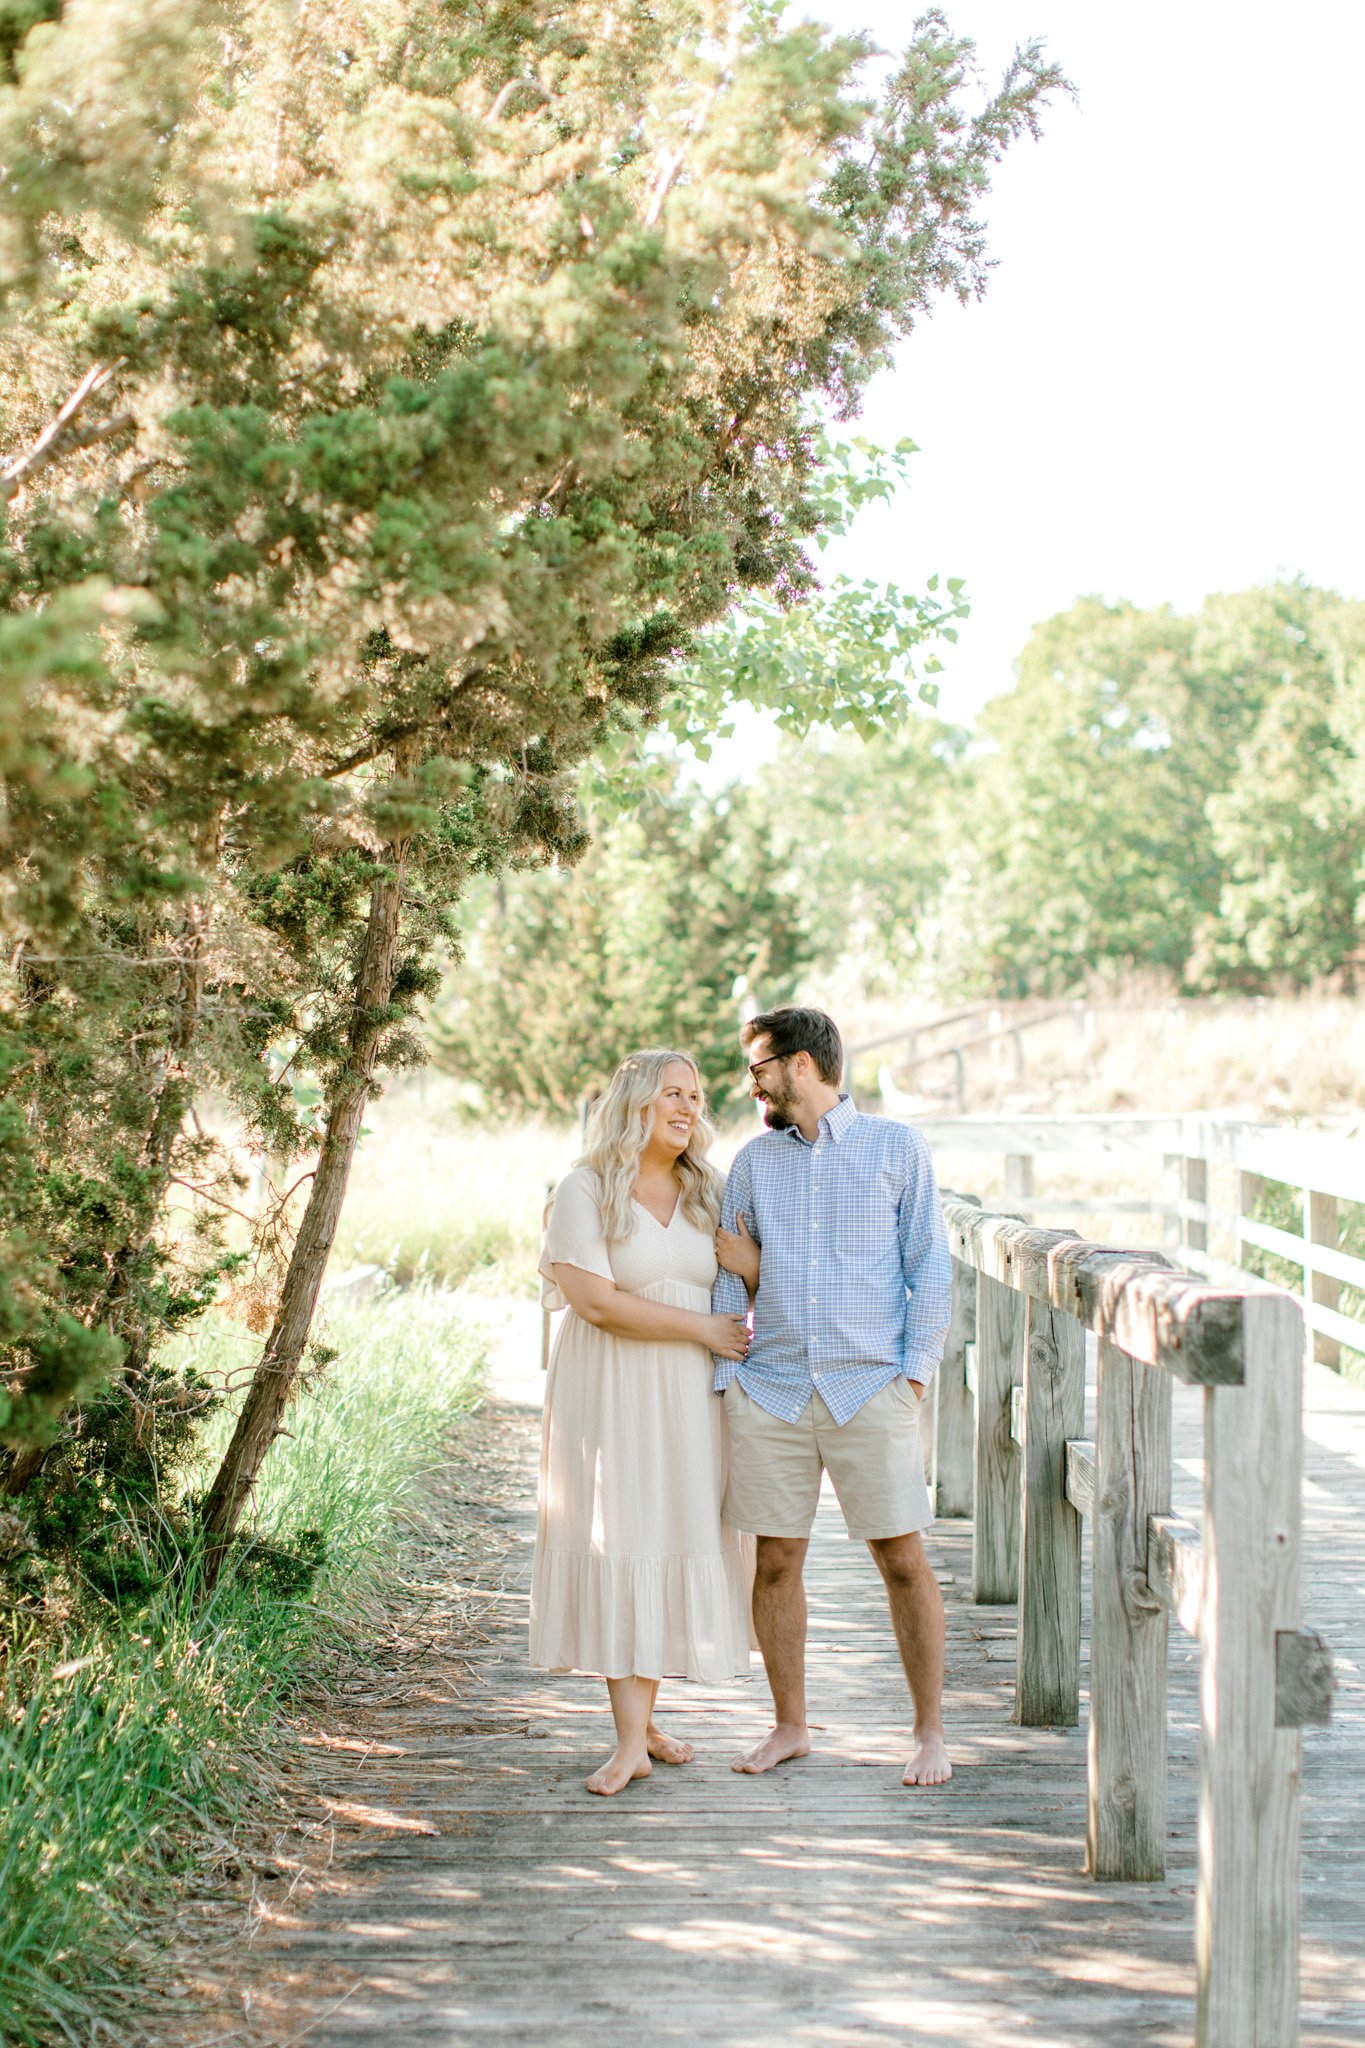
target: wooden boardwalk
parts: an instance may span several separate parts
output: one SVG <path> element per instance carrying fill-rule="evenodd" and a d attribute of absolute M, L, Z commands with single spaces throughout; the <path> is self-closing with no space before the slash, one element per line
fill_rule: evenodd
<path fill-rule="evenodd" d="M 334 1797 L 404 1815 L 436 1832 L 371 1831 L 344 1849 L 346 1891 L 313 1899 L 306 1922 L 262 1936 L 256 1965 L 303 1972 L 327 1991 L 307 2036 L 319 2048 L 462 2048 L 465 2043 L 656 2045 L 698 2040 L 742 2048 L 848 2048 L 890 2042 L 994 2048 L 1189 2043 L 1193 2025 L 1195 1645 L 1172 1629 L 1170 1874 L 1163 1884 L 1096 1885 L 1084 1876 L 1085 1732 L 1018 1729 L 1011 1724 L 1014 1610 L 970 1604 L 970 1524 L 940 1523 L 930 1545 L 948 1600 L 948 1726 L 957 1775 L 947 1790 L 915 1794 L 898 1784 L 907 1749 L 906 1702 L 879 1583 L 864 1548 L 848 1544 L 833 1500 L 823 1501 L 810 1563 L 812 1715 L 820 1727 L 816 1755 L 761 1780 L 735 1777 L 727 1759 L 765 1726 L 768 1702 L 761 1675 L 724 1689 L 672 1687 L 666 1719 L 696 1742 L 699 1760 L 599 1802 L 581 1784 L 609 1744 L 600 1686 L 584 1680 L 551 1681 L 528 1670 L 523 1652 L 537 1416 L 510 1404 L 506 1424 L 524 1443 L 525 1487 L 496 1635 L 459 1699 L 407 1705 L 375 1733 L 401 1753 L 325 1766 Z M 1333 1727 L 1305 1734 L 1303 2044 L 1365 2043 L 1365 1399 L 1316 1367 L 1309 1371 L 1305 1501 L 1306 1623 L 1330 1639 L 1340 1682 Z M 1176 1507 L 1197 1510 L 1198 1396 L 1175 1390 Z"/>

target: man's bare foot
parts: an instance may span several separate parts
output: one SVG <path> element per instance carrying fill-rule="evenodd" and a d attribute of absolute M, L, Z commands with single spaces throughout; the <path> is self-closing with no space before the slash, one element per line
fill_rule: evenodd
<path fill-rule="evenodd" d="M 922 1737 L 915 1754 L 905 1769 L 902 1782 L 907 1786 L 928 1786 L 946 1783 L 953 1775 L 943 1734 L 935 1732 Z"/>
<path fill-rule="evenodd" d="M 618 1749 L 607 1763 L 587 1779 L 586 1788 L 589 1792 L 603 1796 L 614 1796 L 633 1780 L 648 1777 L 652 1769 L 648 1755 L 624 1756 Z"/>
<path fill-rule="evenodd" d="M 649 1756 L 654 1760 L 670 1765 L 682 1765 L 694 1760 L 694 1750 L 691 1744 L 670 1736 L 651 1721 L 647 1729 L 647 1747 Z"/>
<path fill-rule="evenodd" d="M 747 1754 L 732 1759 L 732 1769 L 743 1774 L 761 1774 L 786 1761 L 809 1755 L 811 1746 L 807 1727 L 779 1723 L 765 1740 Z"/>

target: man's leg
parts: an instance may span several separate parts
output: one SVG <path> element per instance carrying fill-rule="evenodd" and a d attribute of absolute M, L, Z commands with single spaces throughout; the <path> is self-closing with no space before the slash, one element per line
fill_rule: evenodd
<path fill-rule="evenodd" d="M 886 1586 L 894 1629 L 915 1710 L 916 1753 L 907 1766 L 902 1781 L 908 1785 L 932 1785 L 946 1782 L 952 1774 L 945 1744 L 942 1717 L 945 1624 L 942 1596 L 918 1533 L 869 1541 L 869 1547 Z"/>
<path fill-rule="evenodd" d="M 759 1536 L 757 1540 L 757 1558 L 752 1603 L 753 1619 L 773 1697 L 775 1726 L 769 1736 L 752 1751 L 732 1760 L 734 1770 L 749 1774 L 763 1773 L 781 1762 L 809 1754 L 810 1743 L 806 1717 L 804 1681 L 807 1611 L 802 1574 L 808 1543 L 805 1539 Z"/>

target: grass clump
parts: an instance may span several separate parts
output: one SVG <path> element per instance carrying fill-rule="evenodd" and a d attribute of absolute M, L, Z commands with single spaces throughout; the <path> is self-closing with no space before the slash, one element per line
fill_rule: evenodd
<path fill-rule="evenodd" d="M 422 1489 L 453 1419 L 479 1401 L 486 1358 L 456 1295 L 425 1287 L 329 1312 L 324 1335 L 334 1354 L 297 1407 L 265 1467 L 256 1517 L 215 1592 L 206 1599 L 177 1508 L 159 1528 L 150 1514 L 128 1519 L 123 1546 L 141 1560 L 122 1586 L 86 1582 L 75 1568 L 11 1608 L 0 1687 L 0 2038 L 10 2048 L 86 2039 L 103 2026 L 117 2039 L 134 2040 L 148 1985 L 163 1977 L 168 1908 L 192 1874 L 221 1854 L 234 1827 L 271 1800 L 272 1765 L 290 1739 L 280 1712 L 334 1656 L 363 1649 L 365 1629 L 391 1585 L 401 1535 L 421 1521 Z M 260 1341 L 220 1316 L 182 1342 L 207 1381 L 240 1386 Z M 211 1460 L 232 1423 L 232 1400 L 214 1417 L 204 1455 Z M 178 1536 L 174 1569 L 164 1564 L 168 1528 Z"/>

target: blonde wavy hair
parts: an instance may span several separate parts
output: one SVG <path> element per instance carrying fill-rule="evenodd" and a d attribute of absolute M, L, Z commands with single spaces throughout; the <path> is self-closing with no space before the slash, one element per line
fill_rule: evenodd
<path fill-rule="evenodd" d="M 653 1107 L 662 1094 L 666 1069 L 675 1062 L 687 1065 L 696 1077 L 703 1103 L 687 1147 L 674 1163 L 684 1215 L 697 1227 L 711 1233 L 718 1224 L 723 1186 L 721 1176 L 705 1157 L 714 1139 L 696 1063 L 688 1053 L 662 1048 L 643 1048 L 624 1058 L 589 1116 L 584 1155 L 576 1162 L 594 1172 L 606 1239 L 619 1242 L 629 1237 L 638 1225 L 630 1198 L 651 1124 Z"/>

